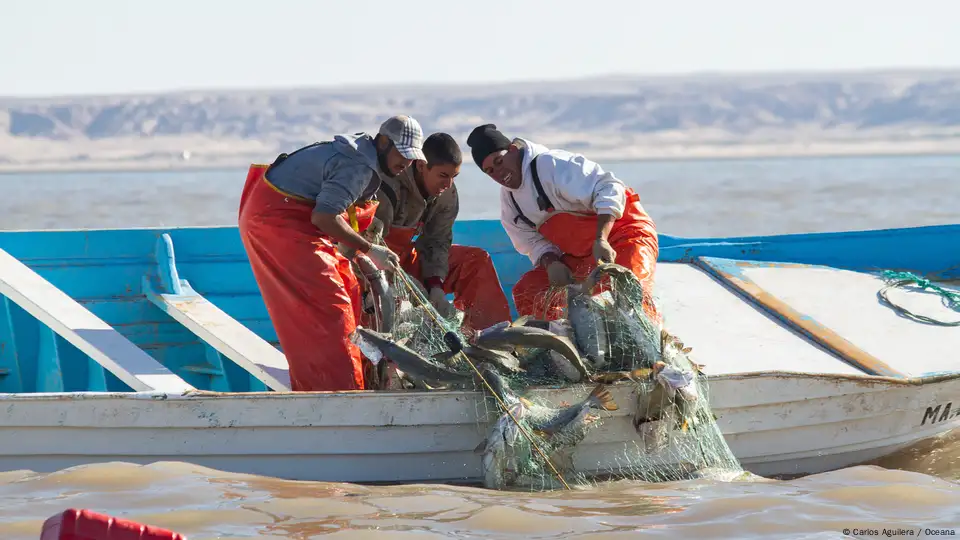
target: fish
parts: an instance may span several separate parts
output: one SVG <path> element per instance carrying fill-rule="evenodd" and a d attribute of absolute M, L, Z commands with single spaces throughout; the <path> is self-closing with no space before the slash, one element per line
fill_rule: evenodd
<path fill-rule="evenodd" d="M 645 314 L 632 305 L 631 298 L 643 293 L 643 286 L 630 269 L 614 263 L 601 263 L 596 266 L 581 283 L 567 286 L 568 301 L 567 316 L 574 328 L 574 341 L 593 370 L 627 371 L 640 367 L 650 367 L 660 356 L 658 333 L 659 328 L 647 320 Z M 599 296 L 592 296 L 591 292 L 604 275 L 610 276 L 617 284 L 610 292 Z M 613 302 L 600 300 L 608 295 Z"/>
<path fill-rule="evenodd" d="M 582 378 L 581 374 L 572 363 L 564 356 L 556 351 L 548 350 L 550 364 L 553 374 L 560 374 L 566 379 L 571 382 L 580 382 Z M 563 319 L 549 321 L 547 329 L 561 337 L 565 337 L 572 340 L 575 336 L 572 326 L 568 320 Z"/>
<path fill-rule="evenodd" d="M 514 326 L 523 326 L 543 329 L 545 330 L 549 330 L 552 322 L 548 320 L 534 319 L 527 315 L 519 318 L 511 324 Z"/>
<path fill-rule="evenodd" d="M 520 366 L 518 357 L 508 352 L 494 350 L 490 350 L 474 346 L 466 346 L 460 350 L 476 365 L 484 362 L 488 362 L 494 365 L 502 371 L 509 373 L 520 373 L 524 371 Z M 455 364 L 460 357 L 457 351 L 451 350 L 438 353 L 432 357 L 435 362 L 448 365 Z"/>
<path fill-rule="evenodd" d="M 518 403 L 523 405 L 528 411 L 526 415 L 527 421 L 531 428 L 543 434 L 550 435 L 555 434 L 574 423 L 577 419 L 583 420 L 587 412 L 591 409 L 600 409 L 608 411 L 617 411 L 619 407 L 604 384 L 598 384 L 584 400 L 572 406 L 561 408 L 555 408 L 536 404 L 512 391 L 500 375 L 488 364 L 483 364 L 478 370 L 499 398 L 508 406 L 512 406 Z"/>
<path fill-rule="evenodd" d="M 363 276 L 369 281 L 374 297 L 374 307 L 378 322 L 377 331 L 388 334 L 393 332 L 396 321 L 396 296 L 387 281 L 385 273 L 376 267 L 372 261 L 365 255 L 357 253 L 355 260 Z"/>
<path fill-rule="evenodd" d="M 587 397 L 578 404 L 563 408 L 533 407 L 528 416 L 528 422 L 535 431 L 549 435 L 553 435 L 571 426 L 583 421 L 591 409 L 598 409 L 608 411 L 617 411 L 619 407 L 604 384 L 600 383 L 596 385 Z"/>
<path fill-rule="evenodd" d="M 688 360 L 684 351 L 688 349 L 677 339 L 664 339 L 663 343 L 662 360 L 655 363 L 653 367 L 653 377 L 660 385 L 664 389 L 666 398 L 672 402 L 678 414 L 678 427 L 685 432 L 690 427 L 694 427 L 700 424 L 703 420 L 699 406 L 700 398 L 696 381 L 699 370 L 697 366 Z M 684 366 L 691 366 L 689 370 Z"/>
<path fill-rule="evenodd" d="M 519 436 L 519 427 L 517 422 L 523 419 L 526 409 L 522 403 L 518 402 L 509 407 L 510 413 L 505 412 L 494 422 L 485 439 L 474 449 L 474 453 L 482 454 L 481 463 L 484 486 L 489 489 L 501 489 L 505 486 L 508 472 L 516 472 L 515 462 L 512 467 L 508 467 L 509 462 L 515 461 L 515 456 L 507 456 L 509 450 L 511 454 Z"/>
<path fill-rule="evenodd" d="M 511 351 L 518 347 L 547 349 L 558 352 L 571 362 L 584 379 L 589 378 L 589 372 L 584 364 L 576 347 L 570 339 L 540 328 L 517 325 L 510 325 L 505 327 L 495 328 L 478 333 L 474 339 L 474 345 L 486 349 Z"/>
<path fill-rule="evenodd" d="M 475 334 L 474 339 L 478 336 L 490 333 L 507 328 L 517 326 L 525 326 L 543 329 L 549 329 L 550 321 L 534 319 L 528 315 L 524 315 L 513 321 L 500 321 L 486 328 L 478 330 Z"/>
<path fill-rule="evenodd" d="M 667 366 L 661 369 L 659 365 L 655 365 L 655 378 L 665 390 L 667 398 L 673 405 L 677 413 L 677 426 L 681 431 L 686 432 L 688 428 L 699 424 L 698 411 L 698 399 L 695 381 L 695 374 L 677 369 L 672 366 Z"/>
<path fill-rule="evenodd" d="M 486 390 L 490 390 L 508 407 L 519 403 L 528 408 L 533 406 L 533 403 L 512 391 L 507 383 L 499 373 L 497 369 L 489 363 L 485 362 L 477 366 L 477 370 L 482 378 L 478 385 Z"/>
<path fill-rule="evenodd" d="M 694 402 L 698 399 L 697 389 L 695 382 L 698 371 L 685 355 L 674 343 L 668 343 L 662 352 L 662 360 L 655 363 L 653 367 L 654 371 L 654 377 L 668 388 L 668 395 L 674 391 L 687 401 Z M 689 370 L 685 369 L 685 365 L 690 366 Z"/>
<path fill-rule="evenodd" d="M 640 285 L 639 280 L 631 270 L 619 264 L 602 262 L 592 269 L 582 283 L 584 291 L 589 292 L 600 282 L 602 276 L 607 275 L 616 280 L 631 280 Z"/>
<path fill-rule="evenodd" d="M 615 311 L 621 331 L 626 337 L 624 345 L 627 345 L 624 352 L 629 353 L 629 357 L 618 359 L 622 368 L 630 369 L 635 366 L 651 367 L 654 363 L 660 359 L 662 352 L 662 341 L 656 327 L 646 316 L 642 311 L 632 308 L 627 309 L 622 306 L 615 306 Z"/>
<path fill-rule="evenodd" d="M 656 426 L 661 426 L 666 423 L 659 423 L 675 412 L 675 407 L 672 399 L 666 397 L 666 391 L 659 383 L 638 385 L 638 390 L 636 394 L 636 405 L 632 421 L 634 428 L 642 437 L 650 435 L 649 431 Z M 654 424 L 654 426 L 648 426 L 644 424 Z"/>
<path fill-rule="evenodd" d="M 409 348 L 393 341 L 386 335 L 358 326 L 351 336 L 351 341 L 359 347 L 366 357 L 376 364 L 385 357 L 397 365 L 400 370 L 409 377 L 417 379 L 425 383 L 462 383 L 472 381 L 471 374 L 460 373 L 443 366 L 436 365 Z"/>
<path fill-rule="evenodd" d="M 653 378 L 653 368 L 638 368 L 632 371 L 624 371 L 606 372 L 595 374 L 592 378 L 592 382 L 607 384 L 612 384 L 620 381 L 627 380 L 636 382 Z"/>
<path fill-rule="evenodd" d="M 591 291 L 601 280 L 605 276 L 609 277 L 611 282 L 614 286 L 610 289 L 611 298 L 615 306 L 631 310 L 634 304 L 643 301 L 653 301 L 649 297 L 649 293 L 635 273 L 630 269 L 615 263 L 599 263 L 583 281 L 584 291 Z"/>
<path fill-rule="evenodd" d="M 602 308 L 588 292 L 590 290 L 583 284 L 573 284 L 567 286 L 568 301 L 567 306 L 567 318 L 572 326 L 575 343 L 585 358 L 596 371 L 606 366 L 608 362 L 607 357 L 609 353 L 609 341 L 602 314 Z"/>

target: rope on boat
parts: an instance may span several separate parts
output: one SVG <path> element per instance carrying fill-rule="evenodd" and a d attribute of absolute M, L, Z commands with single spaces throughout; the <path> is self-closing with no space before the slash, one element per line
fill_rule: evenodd
<path fill-rule="evenodd" d="M 489 392 L 517 426 L 524 436 L 557 477 L 566 490 L 570 490 L 571 488 L 543 451 L 514 415 L 508 406 L 504 403 L 467 355 L 461 349 L 457 354 L 473 369 Z M 424 307 L 427 307 L 424 299 L 419 296 L 408 279 L 406 274 L 401 268 L 397 267 L 397 272 L 401 277 L 404 283 L 414 297 L 418 299 Z M 433 312 L 431 308 L 424 309 L 439 327 L 443 328 L 444 326 Z"/>
<path fill-rule="evenodd" d="M 896 304 L 887 297 L 887 290 L 894 288 L 901 288 L 914 283 L 922 289 L 928 289 L 938 294 L 941 298 L 945 306 L 952 310 L 960 312 L 960 292 L 944 289 L 929 280 L 908 272 L 888 271 L 882 271 L 882 277 L 888 283 L 876 293 L 880 301 L 896 312 L 915 321 L 935 325 L 949 327 L 960 327 L 960 320 L 952 321 L 944 321 L 914 313 L 902 306 Z"/>

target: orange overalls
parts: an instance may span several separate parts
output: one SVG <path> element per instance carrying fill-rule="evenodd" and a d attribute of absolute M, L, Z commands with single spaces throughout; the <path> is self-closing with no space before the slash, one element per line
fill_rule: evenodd
<path fill-rule="evenodd" d="M 348 260 L 336 248 L 335 244 L 312 224 L 313 201 L 281 192 L 264 177 L 269 165 L 253 164 L 249 169 L 239 206 L 239 230 L 251 267 L 288 364 L 292 391 L 336 391 L 364 389 L 364 370 L 359 349 L 348 338 L 355 328 L 361 313 L 359 284 Z M 366 229 L 372 221 L 377 207 L 377 200 L 352 205 L 343 215 L 358 232 Z"/>
<path fill-rule="evenodd" d="M 643 309 L 655 323 L 661 323 L 661 317 L 651 300 L 655 269 L 659 248 L 655 224 L 640 204 L 640 196 L 631 188 L 627 188 L 625 209 L 622 216 L 614 222 L 607 240 L 616 252 L 616 263 L 632 270 L 644 287 Z M 583 280 L 596 265 L 592 252 L 596 237 L 598 218 L 596 214 L 576 214 L 561 212 L 551 216 L 538 227 L 538 232 L 563 252 L 561 259 L 570 269 L 578 281 Z M 560 294 L 548 294 L 550 286 L 546 270 L 539 266 L 523 274 L 513 289 L 513 297 L 518 314 L 549 320 L 562 318 L 567 296 Z M 534 185 L 545 204 L 545 208 L 552 212 L 552 206 L 542 189 L 534 159 L 532 167 Z M 518 219 L 527 220 L 517 205 Z"/>
<path fill-rule="evenodd" d="M 489 254 L 481 248 L 453 244 L 450 248 L 448 256 L 448 273 L 443 282 L 443 289 L 446 294 L 454 293 L 454 306 L 464 313 L 464 326 L 478 331 L 500 322 L 511 320 L 509 305 L 499 280 L 495 267 Z M 419 281 L 423 282 L 418 256 L 414 244 L 414 239 L 420 232 L 421 223 L 418 227 L 396 227 L 392 226 L 384 241 L 391 250 L 399 256 L 401 268 Z"/>

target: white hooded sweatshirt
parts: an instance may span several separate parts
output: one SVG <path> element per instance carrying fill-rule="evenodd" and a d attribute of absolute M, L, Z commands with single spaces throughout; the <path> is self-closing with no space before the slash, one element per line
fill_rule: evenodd
<path fill-rule="evenodd" d="M 581 155 L 558 149 L 549 149 L 542 145 L 523 139 L 517 139 L 524 144 L 521 164 L 522 182 L 518 188 L 512 189 L 501 186 L 500 198 L 501 206 L 501 223 L 518 252 L 528 256 L 535 266 L 544 254 L 551 252 L 562 255 L 560 250 L 538 232 L 539 227 L 552 216 L 560 212 L 580 214 L 612 214 L 616 219 L 622 216 L 626 203 L 625 184 L 612 173 L 604 170 L 596 163 Z M 531 161 L 537 156 L 537 169 L 544 192 L 554 207 L 554 212 L 541 211 L 537 203 L 537 194 L 531 171 Z M 524 216 L 535 224 L 536 228 L 532 228 L 522 220 L 516 218 L 518 214 L 510 196 L 511 192 Z"/>

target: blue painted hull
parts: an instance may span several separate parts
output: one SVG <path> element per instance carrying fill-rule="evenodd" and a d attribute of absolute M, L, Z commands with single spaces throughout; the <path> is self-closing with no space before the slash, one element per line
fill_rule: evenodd
<path fill-rule="evenodd" d="M 211 352 L 211 346 L 146 298 L 143 279 L 169 282 L 168 264 L 158 255 L 157 242 L 166 232 L 172 241 L 176 272 L 196 291 L 262 339 L 274 345 L 278 342 L 250 269 L 236 227 L 195 228 L 0 232 L 0 247 L 27 266 L 193 387 L 204 390 L 243 392 L 267 390 L 262 381 L 234 363 Z M 960 279 L 960 261 L 955 246 L 960 245 L 960 225 L 850 232 L 722 238 L 684 238 L 665 235 L 660 236 L 660 262 L 689 262 L 709 258 L 817 265 L 860 271 L 901 270 L 936 279 Z M 45 325 L 15 302 L 5 300 L 0 316 L 0 393 L 103 391 L 127 392 L 131 387 L 105 369 L 69 341 L 44 330 Z M 513 285 L 530 266 L 529 260 L 517 254 L 497 221 L 462 221 L 455 228 L 455 242 L 485 247 L 491 254 L 508 297 Z"/>

